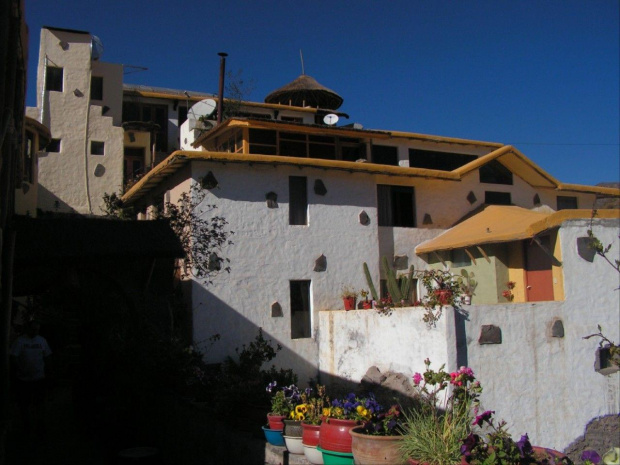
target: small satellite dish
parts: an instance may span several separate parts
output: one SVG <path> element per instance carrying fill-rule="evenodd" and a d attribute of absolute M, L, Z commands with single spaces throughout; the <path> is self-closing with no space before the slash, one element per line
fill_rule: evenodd
<path fill-rule="evenodd" d="M 91 41 L 91 57 L 93 61 L 96 61 L 100 59 L 103 53 L 104 49 L 102 42 L 98 37 L 93 35 Z"/>
<path fill-rule="evenodd" d="M 337 115 L 332 113 L 333 114 L 327 114 L 323 119 L 324 123 L 331 126 L 331 125 L 335 125 L 338 122 L 339 118 Z"/>
<path fill-rule="evenodd" d="M 198 102 L 191 107 L 188 112 L 188 116 L 189 116 L 195 119 L 198 119 L 203 116 L 207 117 L 211 115 L 215 111 L 216 107 L 216 102 L 212 99 L 206 99 Z"/>

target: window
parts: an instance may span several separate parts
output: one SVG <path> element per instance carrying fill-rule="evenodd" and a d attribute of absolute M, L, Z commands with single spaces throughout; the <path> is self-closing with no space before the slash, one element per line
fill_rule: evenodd
<path fill-rule="evenodd" d="M 311 337 L 311 322 L 310 299 L 310 280 L 290 280 L 290 287 L 291 322 L 291 339 L 307 338 Z"/>
<path fill-rule="evenodd" d="M 24 158 L 24 164 L 23 179 L 29 183 L 33 183 L 33 168 L 35 157 L 35 143 L 34 145 L 35 137 L 32 132 L 26 131 L 26 140 Z"/>
<path fill-rule="evenodd" d="M 509 185 L 513 185 L 513 176 L 511 171 L 499 162 L 497 160 L 493 160 L 479 169 L 480 181 L 482 183 L 487 183 Z"/>
<path fill-rule="evenodd" d="M 126 182 L 132 180 L 145 173 L 144 165 L 145 155 L 144 148 L 138 148 L 124 147 L 124 181 Z"/>
<path fill-rule="evenodd" d="M 377 145 L 372 145 L 371 156 L 372 163 L 382 164 L 389 165 L 398 166 L 398 154 L 397 147 Z"/>
<path fill-rule="evenodd" d="M 411 167 L 432 169 L 446 171 L 451 171 L 460 167 L 477 159 L 477 156 L 471 155 L 447 152 L 413 149 L 409 149 L 409 166 Z"/>
<path fill-rule="evenodd" d="M 570 209 L 577 209 L 578 207 L 577 197 L 567 196 L 558 196 L 557 199 L 557 210 Z"/>
<path fill-rule="evenodd" d="M 97 76 L 91 76 L 91 100 L 103 100 L 103 77 Z"/>
<path fill-rule="evenodd" d="M 49 152 L 57 153 L 61 151 L 61 139 L 56 139 L 52 138 L 46 147 L 46 151 Z"/>
<path fill-rule="evenodd" d="M 289 204 L 289 225 L 307 225 L 307 211 L 308 207 L 307 194 L 307 177 L 290 176 L 289 179 L 289 195 L 290 199 Z"/>
<path fill-rule="evenodd" d="M 511 194 L 509 193 L 503 192 L 485 191 L 485 204 L 492 205 L 512 205 L 511 198 Z"/>
<path fill-rule="evenodd" d="M 249 150 L 251 154 L 277 155 L 277 134 L 275 131 L 256 129 L 249 129 L 249 142 L 250 146 Z"/>
<path fill-rule="evenodd" d="M 91 141 L 91 155 L 104 155 L 104 142 L 98 141 Z"/>
<path fill-rule="evenodd" d="M 378 226 L 415 227 L 415 195 L 413 187 L 403 186 L 377 185 L 378 207 Z"/>
<path fill-rule="evenodd" d="M 45 86 L 46 91 L 54 91 L 63 92 L 63 68 L 48 66 L 46 69 Z"/>
<path fill-rule="evenodd" d="M 185 106 L 179 106 L 178 109 L 178 127 L 180 128 L 183 123 L 187 120 L 188 110 L 189 109 Z"/>

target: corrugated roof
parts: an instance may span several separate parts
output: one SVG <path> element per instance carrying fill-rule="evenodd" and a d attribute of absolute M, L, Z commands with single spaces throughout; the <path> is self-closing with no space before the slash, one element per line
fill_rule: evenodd
<path fill-rule="evenodd" d="M 587 219 L 591 217 L 591 210 L 563 210 L 551 213 L 531 210 L 515 206 L 505 206 L 489 205 L 481 212 L 475 215 L 434 238 L 419 245 L 415 249 L 416 254 L 420 254 L 443 250 L 450 250 L 494 243 L 509 242 L 531 238 L 544 231 L 560 226 L 564 221 L 572 219 Z M 620 218 L 620 210 L 599 210 L 596 218 Z"/>

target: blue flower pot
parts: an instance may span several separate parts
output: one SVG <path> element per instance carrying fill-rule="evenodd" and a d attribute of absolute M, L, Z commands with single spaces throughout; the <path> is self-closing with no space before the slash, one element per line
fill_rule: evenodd
<path fill-rule="evenodd" d="M 283 435 L 283 430 L 275 430 L 269 429 L 267 425 L 262 427 L 263 431 L 264 431 L 265 437 L 268 443 L 275 446 L 285 446 L 285 441 Z"/>

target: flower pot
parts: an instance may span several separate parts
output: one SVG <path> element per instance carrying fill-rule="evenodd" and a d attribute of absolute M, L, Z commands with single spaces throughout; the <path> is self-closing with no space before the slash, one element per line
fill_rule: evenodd
<path fill-rule="evenodd" d="M 301 421 L 293 420 L 288 420 L 283 420 L 284 426 L 284 430 L 283 432 L 284 436 L 295 437 L 302 438 L 302 430 Z"/>
<path fill-rule="evenodd" d="M 348 431 L 352 438 L 352 453 L 354 457 L 355 465 L 403 465 L 407 463 L 402 458 L 399 448 L 403 440 L 403 436 L 383 436 L 364 434 L 362 427 L 357 427 Z"/>
<path fill-rule="evenodd" d="M 303 446 L 305 458 L 313 465 L 322 465 L 324 464 L 322 452 L 317 449 L 317 446 L 310 446 L 304 444 Z"/>
<path fill-rule="evenodd" d="M 437 299 L 442 306 L 448 305 L 452 296 L 452 291 L 448 289 L 438 289 L 434 291 L 434 293 L 437 298 Z"/>
<path fill-rule="evenodd" d="M 302 422 L 302 441 L 304 445 L 317 447 L 319 443 L 320 425 L 307 424 Z"/>
<path fill-rule="evenodd" d="M 266 425 L 262 427 L 264 432 L 267 442 L 272 445 L 277 446 L 285 446 L 285 442 L 283 437 L 282 430 L 272 430 Z"/>
<path fill-rule="evenodd" d="M 368 301 L 363 301 L 362 304 L 362 308 L 365 309 L 372 309 L 372 302 Z"/>
<path fill-rule="evenodd" d="M 357 420 L 346 420 L 330 418 L 320 424 L 319 447 L 325 450 L 344 453 L 351 453 L 352 438 L 348 431 L 358 425 Z"/>
<path fill-rule="evenodd" d="M 322 449 L 320 446 L 316 449 L 321 452 L 323 456 L 323 463 L 326 465 L 354 465 L 354 459 L 352 453 L 340 452 Z"/>
<path fill-rule="evenodd" d="M 304 453 L 302 441 L 301 437 L 292 437 L 285 435 L 283 436 L 285 443 L 286 447 L 290 454 L 300 455 Z"/>
<path fill-rule="evenodd" d="M 345 309 L 346 310 L 354 310 L 356 307 L 356 298 L 354 297 L 343 297 L 343 301 Z"/>
<path fill-rule="evenodd" d="M 283 431 L 284 429 L 284 425 L 283 421 L 286 417 L 283 415 L 276 415 L 269 413 L 267 415 L 268 425 L 269 423 L 269 429 Z"/>

